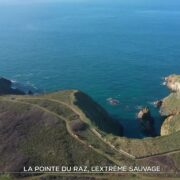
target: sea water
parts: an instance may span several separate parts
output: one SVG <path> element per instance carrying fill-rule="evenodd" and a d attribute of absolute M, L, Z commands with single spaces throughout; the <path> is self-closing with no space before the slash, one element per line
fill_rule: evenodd
<path fill-rule="evenodd" d="M 158 133 L 162 122 L 157 110 L 153 107 L 152 102 L 163 97 L 168 95 L 168 90 L 162 85 L 163 77 L 173 73 L 180 73 L 180 0 L 126 0 L 74 0 L 31 1 L 25 2 L 21 0 L 11 1 L 13 0 L 6 1 L 0 0 L 0 75 L 26 84 L 35 86 L 44 91 L 48 92 L 65 89 L 79 89 L 87 93 L 106 109 L 112 116 L 123 124 L 125 136 L 140 138 L 144 136 L 141 132 L 136 117 L 139 108 L 143 106 L 149 106 L 155 119 L 155 125 Z M 107 101 L 108 98 L 113 98 L 118 100 L 119 104 L 112 106 Z"/>

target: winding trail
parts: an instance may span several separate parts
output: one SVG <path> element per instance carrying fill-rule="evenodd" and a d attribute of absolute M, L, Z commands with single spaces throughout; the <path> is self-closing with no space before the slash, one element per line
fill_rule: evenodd
<path fill-rule="evenodd" d="M 111 143 L 106 141 L 102 138 L 101 134 L 98 133 L 95 128 L 90 128 L 91 132 L 96 135 L 99 139 L 109 146 L 114 150 L 117 152 L 122 154 L 129 158 L 134 159 L 136 159 L 136 157 L 123 150 L 117 150 Z M 58 103 L 64 105 L 72 110 L 74 113 L 79 115 L 81 121 L 85 122 L 86 124 L 87 122 L 83 120 L 84 118 L 82 114 L 83 113 L 81 113 L 77 110 L 71 106 L 61 101 L 53 99 L 43 98 L 22 98 L 25 99 L 33 99 L 38 100 L 36 99 L 42 100 L 46 100 Z M 92 147 L 91 145 L 90 147 Z"/>
<path fill-rule="evenodd" d="M 14 99 L 14 100 L 7 99 L 3 99 L 4 101 L 11 102 L 15 102 L 23 104 L 25 104 L 35 107 L 55 116 L 59 119 L 59 118 L 63 120 L 65 122 L 66 126 L 66 128 L 69 134 L 79 142 L 85 145 L 86 146 L 87 146 L 99 154 L 100 154 L 106 158 L 113 162 L 117 165 L 119 165 L 119 161 L 118 163 L 117 160 L 113 158 L 108 155 L 107 155 L 100 150 L 95 148 L 91 145 L 87 143 L 88 142 L 82 140 L 75 134 L 74 134 L 68 124 L 68 120 L 62 116 L 58 115 L 58 114 L 48 110 L 48 109 L 42 107 L 38 105 L 33 104 L 26 102 L 22 101 L 18 101 Z M 43 98 L 42 99 L 43 101 Z"/>
<path fill-rule="evenodd" d="M 47 109 L 42 107 L 39 105 L 35 105 L 35 104 L 22 101 L 23 100 L 29 99 L 32 100 L 47 100 L 49 101 L 58 103 L 63 105 L 70 109 L 76 114 L 80 117 L 80 120 L 86 123 L 88 123 L 82 119 L 86 118 L 85 117 L 85 115 L 73 107 L 73 102 L 72 100 L 71 105 L 68 104 L 59 100 L 56 100 L 51 98 L 45 97 L 41 98 L 33 97 L 17 97 L 16 95 L 15 99 L 10 99 L 3 98 L 3 100 L 8 101 L 15 102 L 19 103 L 26 104 L 39 108 L 49 113 L 54 115 L 54 116 L 58 117 L 64 121 L 65 121 L 67 130 L 70 135 L 81 143 L 87 146 L 95 151 L 100 154 L 104 156 L 117 164 L 120 164 L 113 158 L 112 158 L 104 153 L 98 149 L 94 148 L 93 146 L 89 144 L 85 141 L 81 140 L 77 135 L 73 133 L 68 124 L 68 120 L 62 116 L 58 115 L 58 114 L 51 111 Z M 99 132 L 97 132 L 95 128 L 90 128 L 91 132 L 102 141 L 109 146 L 114 150 L 119 153 L 133 160 L 142 160 L 148 158 L 155 157 L 159 157 L 165 155 L 171 155 L 176 153 L 180 153 L 180 148 L 175 150 L 170 151 L 156 154 L 152 155 L 143 156 L 139 157 L 134 156 L 134 155 L 127 152 L 122 149 L 116 149 L 114 145 L 104 139 Z M 74 94 L 72 92 L 72 96 L 71 101 L 74 97 Z"/>

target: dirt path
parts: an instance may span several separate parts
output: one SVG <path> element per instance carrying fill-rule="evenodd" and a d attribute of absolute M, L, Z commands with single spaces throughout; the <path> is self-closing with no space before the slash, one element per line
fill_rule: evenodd
<path fill-rule="evenodd" d="M 101 134 L 97 132 L 95 128 L 91 128 L 90 130 L 102 141 L 113 149 L 117 152 L 118 152 L 124 155 L 129 158 L 135 160 L 133 159 L 140 160 L 152 157 L 158 157 L 164 155 L 169 155 L 180 152 L 180 148 L 178 149 L 167 152 L 151 155 L 144 156 L 140 157 L 137 157 L 131 154 L 130 154 L 122 149 L 116 149 L 111 143 L 107 141 L 102 138 Z M 68 104 L 64 102 L 58 100 L 46 98 L 42 97 L 44 98 L 29 97 L 31 98 L 27 97 L 29 98 L 19 98 L 20 99 L 24 99 L 47 100 L 61 104 L 72 110 L 75 114 L 79 115 L 80 119 L 81 120 L 86 123 L 88 123 L 83 120 L 85 117 L 86 119 L 85 115 L 80 112 L 79 111 Z M 68 129 L 69 134 L 71 134 L 71 135 L 82 143 L 87 145 L 94 150 L 99 153 L 100 153 L 99 150 L 96 149 L 86 143 L 78 138 L 77 135 L 74 135 L 67 124 L 68 124 L 66 119 L 65 118 L 50 111 L 45 108 L 44 108 L 40 106 L 25 102 L 26 103 L 32 105 L 37 106 L 49 112 L 49 113 L 53 113 L 54 115 L 58 116 L 64 120 L 65 122 L 66 120 L 67 131 Z M 17 97 L 16 100 L 11 100 L 14 101 L 20 102 L 22 101 L 18 101 L 18 99 Z M 71 97 L 72 101 L 74 97 L 72 92 L 72 99 Z M 102 155 L 106 156 L 105 154 L 101 152 Z M 70 103 L 73 105 L 73 102 Z M 23 102 L 24 104 L 24 101 Z"/>
<path fill-rule="evenodd" d="M 4 101 L 15 102 L 17 102 L 18 103 L 30 105 L 34 107 L 38 108 L 48 113 L 54 115 L 52 116 L 56 116 L 56 117 L 61 119 L 65 122 L 66 126 L 66 128 L 69 134 L 78 141 L 86 146 L 87 146 L 96 152 L 100 154 L 106 158 L 113 162 L 117 165 L 119 165 L 119 161 L 118 163 L 117 160 L 107 155 L 100 150 L 95 148 L 91 145 L 87 143 L 87 142 L 80 139 L 77 135 L 73 133 L 68 124 L 68 120 L 62 116 L 59 115 L 51 111 L 49 111 L 49 110 L 38 105 L 37 105 L 22 101 L 12 100 L 9 99 Z"/>

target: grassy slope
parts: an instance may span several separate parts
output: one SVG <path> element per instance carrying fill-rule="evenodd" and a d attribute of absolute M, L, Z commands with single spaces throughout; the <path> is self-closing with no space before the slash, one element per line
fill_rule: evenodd
<path fill-rule="evenodd" d="M 179 112 L 180 114 L 180 92 L 176 92 L 178 93 L 171 93 L 168 97 L 164 98 L 161 108 L 161 113 L 163 116 L 167 116 L 177 114 Z"/>
<path fill-rule="evenodd" d="M 112 143 L 115 147 L 124 149 L 125 150 L 138 157 L 142 157 L 151 155 L 155 154 L 164 153 L 171 151 L 176 150 L 180 148 L 180 142 L 178 138 L 180 134 L 180 133 L 177 133 L 172 136 L 159 137 L 153 138 L 146 138 L 141 140 L 139 139 L 130 139 L 103 132 L 97 128 L 95 126 L 91 126 L 91 122 L 90 127 L 96 128 L 96 130 L 100 133 L 102 132 L 102 138 L 104 138 L 108 143 L 108 141 Z M 86 97 L 83 93 L 84 99 L 84 103 L 86 103 L 86 105 L 83 110 L 80 107 L 83 105 L 79 106 L 79 100 L 82 104 L 82 99 L 78 99 L 76 93 L 77 95 L 77 91 L 70 91 L 66 92 L 61 92 L 44 96 L 43 98 L 48 98 L 48 100 L 32 99 L 25 99 L 25 101 L 38 104 L 39 105 L 44 107 L 48 104 L 51 106 L 47 107 L 45 107 L 52 111 L 55 111 L 55 113 L 59 113 L 60 109 L 61 111 L 63 106 L 59 105 L 58 101 L 63 102 L 67 104 L 73 108 L 73 110 L 78 111 L 79 118 L 83 120 L 85 120 L 85 122 L 89 124 L 90 123 L 92 118 L 97 118 L 92 115 L 87 117 L 86 113 L 88 110 L 90 105 L 88 105 L 88 101 L 86 101 Z M 69 97 L 63 99 L 63 98 L 64 94 Z M 71 110 L 71 113 L 76 113 Z M 137 151 L 137 146 L 139 147 Z M 93 106 L 91 105 L 91 107 L 95 107 Z M 69 113 L 66 114 L 70 114 L 70 111 Z M 67 100 L 69 98 L 68 102 Z M 66 101 L 63 100 L 66 99 Z M 43 103 L 44 100 L 44 105 Z M 49 101 L 48 103 L 46 102 Z M 99 118 L 98 116 L 97 119 Z"/>
<path fill-rule="evenodd" d="M 40 108 L 26 104 L 15 102 L 5 101 L 1 101 L 0 105 L 1 121 L 0 142 L 1 140 L 0 159 L 0 171 L 21 171 L 22 167 L 26 164 L 27 165 L 65 165 L 81 164 L 94 165 L 100 162 L 104 163 L 111 164 L 110 161 L 105 158 L 91 149 L 87 146 L 77 141 L 71 136 L 67 130 L 65 122 L 59 117 Z"/>
<path fill-rule="evenodd" d="M 11 136 L 6 134 L 10 129 L 0 133 L 0 138 L 8 137 L 4 141 L 4 146 L 1 146 L 0 152 L 1 154 L 0 169 L 4 166 L 10 169 L 14 167 L 18 168 L 17 170 L 25 164 L 30 165 L 36 164 L 47 165 L 60 165 L 59 163 L 72 165 L 75 164 L 85 164 L 89 165 L 96 164 L 106 164 L 131 165 L 135 163 L 137 164 L 152 165 L 160 165 L 167 171 L 166 163 L 171 165 L 169 169 L 173 171 L 179 166 L 179 151 L 174 150 L 180 150 L 180 140 L 179 142 L 180 133 L 176 133 L 169 136 L 151 138 L 147 138 L 142 140 L 136 139 L 129 139 L 110 134 L 108 133 L 109 129 L 104 130 L 102 125 L 104 121 L 108 124 L 111 119 L 107 119 L 108 116 L 106 112 L 87 96 L 79 91 L 64 91 L 40 96 L 9 96 L 1 97 L 0 109 L 1 119 L 5 120 L 4 124 L 7 125 L 7 113 L 9 121 L 13 120 L 14 126 L 9 125 L 9 128 L 17 130 L 17 138 L 13 140 L 13 144 L 7 144 L 6 141 L 12 141 Z M 87 128 L 83 131 L 73 132 L 71 128 L 71 122 L 75 120 L 79 120 L 87 124 Z M 123 150 L 135 156 L 137 159 L 135 160 L 123 154 L 120 150 Z M 12 145 L 15 150 L 16 148 L 16 153 L 9 152 Z M 163 162 L 163 158 L 167 158 L 167 162 Z M 14 162 L 19 162 L 18 165 L 12 163 Z M 9 149 L 9 151 L 3 151 L 3 149 Z M 158 155 L 153 158 L 152 155 Z M 7 166 L 11 163 L 11 167 Z"/>
<path fill-rule="evenodd" d="M 180 75 L 173 75 L 166 78 L 167 84 L 167 85 L 170 89 L 175 90 L 169 96 L 163 99 L 162 105 L 160 109 L 161 114 L 166 117 L 167 117 L 162 125 L 161 130 L 161 135 L 167 135 L 171 134 L 180 130 L 180 90 L 179 92 L 180 84 Z"/>

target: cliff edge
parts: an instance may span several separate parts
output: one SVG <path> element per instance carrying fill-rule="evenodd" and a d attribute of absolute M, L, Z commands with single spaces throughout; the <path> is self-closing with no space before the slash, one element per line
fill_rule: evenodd
<path fill-rule="evenodd" d="M 180 131 L 171 134 L 167 136 L 154 137 L 141 139 L 132 139 L 120 136 L 122 133 L 122 127 L 113 120 L 103 108 L 90 97 L 81 91 L 75 90 L 67 90 L 47 94 L 37 95 L 6 95 L 0 95 L 0 172 L 16 172 L 16 176 L 26 176 L 27 174 L 23 172 L 24 168 L 33 167 L 38 165 L 45 166 L 61 166 L 84 165 L 90 168 L 97 165 L 101 166 L 126 165 L 127 167 L 134 166 L 161 166 L 161 173 L 157 176 L 161 176 L 163 172 L 171 172 L 173 175 L 180 172 L 180 143 L 179 139 L 180 135 Z M 166 115 L 170 112 L 169 108 L 179 108 L 180 105 L 172 106 L 164 100 L 161 109 Z M 48 176 L 48 172 L 43 171 L 44 176 Z M 169 104 L 168 108 L 164 104 Z M 172 94 L 176 95 L 177 91 Z"/>
<path fill-rule="evenodd" d="M 180 75 L 172 75 L 170 76 L 165 78 L 165 83 L 170 90 L 172 91 L 170 95 L 167 97 L 163 99 L 162 104 L 160 110 L 161 115 L 165 117 L 166 118 L 164 122 L 161 127 L 161 134 L 162 136 L 171 134 L 180 130 Z"/>
<path fill-rule="evenodd" d="M 12 88 L 12 82 L 9 80 L 2 77 L 0 77 L 0 95 L 12 94 L 17 95 L 22 95 L 26 94 L 22 91 L 16 88 Z"/>
<path fill-rule="evenodd" d="M 180 92 L 180 75 L 174 75 L 176 74 L 172 75 L 171 75 L 165 78 L 165 83 L 169 89 L 170 89 L 175 92 Z"/>

